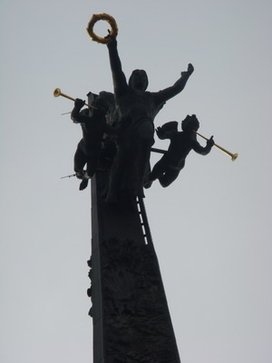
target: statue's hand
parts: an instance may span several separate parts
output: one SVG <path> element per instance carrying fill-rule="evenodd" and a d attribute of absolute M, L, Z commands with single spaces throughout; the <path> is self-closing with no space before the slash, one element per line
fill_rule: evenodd
<path fill-rule="evenodd" d="M 159 138 L 163 136 L 164 132 L 163 133 L 162 127 L 159 127 L 155 129 L 156 133 Z"/>
<path fill-rule="evenodd" d="M 77 98 L 75 100 L 75 107 L 80 108 L 81 108 L 85 105 L 85 101 L 81 99 Z"/>
<path fill-rule="evenodd" d="M 194 70 L 194 68 L 192 64 L 190 63 L 189 63 L 187 68 L 187 72 L 190 74 L 192 74 Z"/>
<path fill-rule="evenodd" d="M 207 141 L 207 145 L 211 147 L 215 144 L 214 139 L 213 141 L 213 136 L 210 136 L 212 137 L 208 140 Z"/>
<path fill-rule="evenodd" d="M 117 42 L 116 37 L 112 36 L 110 31 L 108 28 L 108 34 L 109 35 L 105 36 L 105 38 L 107 41 L 107 46 L 110 47 L 115 47 L 117 46 Z"/>
<path fill-rule="evenodd" d="M 185 71 L 181 72 L 181 76 L 184 77 L 189 78 L 189 76 L 193 73 L 194 69 L 193 65 L 190 63 L 189 62 L 187 69 L 187 71 Z"/>

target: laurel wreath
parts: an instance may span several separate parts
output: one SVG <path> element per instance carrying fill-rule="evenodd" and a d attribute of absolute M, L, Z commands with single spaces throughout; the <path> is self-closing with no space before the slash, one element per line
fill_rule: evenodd
<path fill-rule="evenodd" d="M 105 44 L 109 43 L 110 37 L 116 37 L 118 33 L 118 29 L 117 24 L 114 18 L 108 14 L 104 13 L 99 13 L 101 14 L 93 14 L 92 18 L 88 24 L 87 31 L 89 35 L 92 39 L 93 40 L 99 43 Z M 111 28 L 110 31 L 109 35 L 102 37 L 95 34 L 93 30 L 95 23 L 100 20 L 103 20 L 108 22 Z"/>

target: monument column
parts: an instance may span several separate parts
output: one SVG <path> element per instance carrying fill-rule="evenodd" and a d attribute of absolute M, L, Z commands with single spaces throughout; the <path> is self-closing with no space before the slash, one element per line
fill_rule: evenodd
<path fill-rule="evenodd" d="M 143 199 L 137 198 L 129 205 L 125 204 L 109 205 L 103 200 L 103 193 L 107 180 L 107 172 L 97 172 L 91 183 L 92 197 L 92 255 L 89 262 L 90 270 L 91 288 L 87 291 L 92 300 L 92 306 L 90 313 L 93 319 L 93 349 L 94 363 L 131 363 L 135 362 L 162 363 L 179 363 L 180 361 L 177 347 L 159 267 L 148 224 Z"/>

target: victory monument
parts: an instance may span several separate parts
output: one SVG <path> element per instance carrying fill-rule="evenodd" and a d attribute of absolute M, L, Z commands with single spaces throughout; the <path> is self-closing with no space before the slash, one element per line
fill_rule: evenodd
<path fill-rule="evenodd" d="M 74 107 L 71 113 L 71 119 L 82 127 L 82 136 L 74 156 L 74 174 L 80 181 L 79 189 L 83 191 L 91 180 L 92 232 L 92 252 L 88 262 L 90 283 L 87 293 L 91 300 L 91 307 L 89 313 L 93 322 L 93 363 L 179 363 L 180 359 L 165 294 L 159 266 L 152 239 L 144 204 L 144 189 L 152 187 L 153 180 L 158 179 L 162 186 L 166 187 L 175 180 L 184 166 L 186 156 L 192 150 L 204 155 L 209 153 L 214 145 L 230 155 L 233 160 L 238 156 L 215 144 L 211 136 L 203 148 L 196 139 L 198 132 L 199 123 L 195 115 L 187 116 L 182 123 L 182 131 L 178 133 L 176 120 L 155 129 L 153 120 L 169 99 L 179 94 L 184 88 L 194 69 L 191 63 L 173 84 L 157 92 L 147 92 L 148 76 L 144 70 L 136 69 L 127 80 L 122 68 L 122 63 L 118 54 L 117 39 L 118 29 L 114 18 L 107 14 L 94 14 L 90 21 L 87 30 L 92 39 L 105 45 L 109 57 L 114 93 L 102 91 L 97 95 L 89 91 L 87 103 L 80 99 L 75 99 L 62 93 L 59 88 L 54 91 L 54 96 L 61 96 L 74 100 Z M 100 20 L 107 21 L 110 27 L 109 34 L 104 37 L 97 36 L 93 30 L 95 23 Z M 161 139 L 170 139 L 169 149 L 164 151 L 153 148 L 156 134 Z M 150 152 L 159 152 L 163 154 L 161 160 L 152 168 L 150 164 Z"/>

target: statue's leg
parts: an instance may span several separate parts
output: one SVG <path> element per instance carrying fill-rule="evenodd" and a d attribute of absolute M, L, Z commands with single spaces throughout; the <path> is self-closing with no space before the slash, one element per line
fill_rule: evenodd
<path fill-rule="evenodd" d="M 98 166 L 99 156 L 99 149 L 93 149 L 88 152 L 87 170 L 87 173 L 90 178 L 94 175 L 96 171 Z"/>
<path fill-rule="evenodd" d="M 88 179 L 83 179 L 80 184 L 79 186 L 79 190 L 84 190 L 88 185 Z"/>
<path fill-rule="evenodd" d="M 154 143 L 154 125 L 151 119 L 144 119 L 137 125 L 137 129 L 136 136 L 137 134 L 136 143 L 136 156 L 135 154 L 136 162 L 135 168 L 136 172 L 136 192 L 139 197 L 144 197 L 143 187 L 146 181 L 146 172 L 148 168 L 150 161 L 151 147 Z"/>
<path fill-rule="evenodd" d="M 111 168 L 108 188 L 106 200 L 109 203 L 116 203 L 119 197 L 120 191 L 125 183 L 125 179 L 128 178 L 128 153 L 129 155 L 127 148 L 123 145 L 118 145 L 118 149 Z"/>
<path fill-rule="evenodd" d="M 88 158 L 85 151 L 84 142 L 81 140 L 78 145 L 77 149 L 74 155 L 74 168 L 76 175 L 77 178 L 82 179 L 82 180 L 79 186 L 79 190 L 83 190 L 87 187 L 88 183 L 88 179 L 86 179 L 84 171 L 84 167 L 88 160 Z"/>
<path fill-rule="evenodd" d="M 79 174 L 77 175 L 83 174 L 83 169 L 87 161 L 87 157 L 85 153 L 82 150 L 82 143 L 80 142 L 77 147 L 76 151 L 74 155 L 74 171 Z"/>
<path fill-rule="evenodd" d="M 166 163 L 163 157 L 154 165 L 154 166 L 149 176 L 149 180 L 153 181 L 163 176 L 165 170 L 166 164 Z"/>
<path fill-rule="evenodd" d="M 150 188 L 153 182 L 153 181 L 149 179 L 149 176 L 151 172 L 151 170 L 150 159 L 147 163 L 144 175 L 144 188 L 148 189 L 149 188 Z"/>
<path fill-rule="evenodd" d="M 151 146 L 149 145 L 140 145 L 140 149 L 139 151 L 137 160 L 138 164 L 136 169 L 137 173 L 136 178 L 136 195 L 140 197 L 144 197 L 143 187 L 145 182 L 145 173 L 148 167 L 149 161 L 150 160 Z"/>
<path fill-rule="evenodd" d="M 180 170 L 176 169 L 169 169 L 171 168 L 167 169 L 163 175 L 159 177 L 159 181 L 162 186 L 165 187 L 169 186 L 170 184 L 174 182 L 174 181 L 178 176 L 180 172 Z"/>

